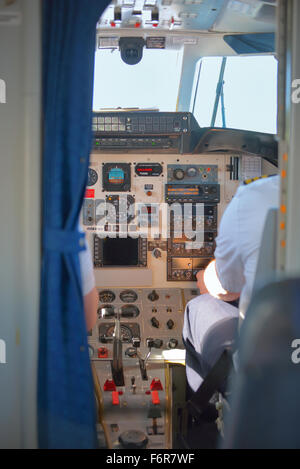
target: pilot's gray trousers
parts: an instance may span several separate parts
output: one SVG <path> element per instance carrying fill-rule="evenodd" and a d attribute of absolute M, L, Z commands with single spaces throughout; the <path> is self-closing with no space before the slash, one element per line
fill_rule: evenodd
<path fill-rule="evenodd" d="M 220 356 L 225 348 L 234 348 L 238 327 L 238 316 L 239 312 L 238 308 L 230 304 L 217 299 L 208 294 L 204 294 L 197 297 L 189 302 L 186 307 L 185 314 L 183 332 L 183 337 L 186 347 L 186 372 L 188 382 L 193 391 L 197 391 L 203 380 Z"/>

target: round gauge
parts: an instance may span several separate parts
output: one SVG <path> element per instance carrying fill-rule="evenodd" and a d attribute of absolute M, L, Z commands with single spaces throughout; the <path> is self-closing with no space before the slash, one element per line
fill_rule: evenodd
<path fill-rule="evenodd" d="M 120 299 L 125 303 L 132 303 L 136 302 L 136 301 L 138 297 L 137 293 L 133 290 L 124 290 L 124 291 L 120 293 Z"/>
<path fill-rule="evenodd" d="M 115 316 L 115 310 L 113 305 L 103 305 L 98 308 L 98 317 L 101 318 L 111 318 Z"/>
<path fill-rule="evenodd" d="M 140 312 L 138 308 L 134 305 L 123 305 L 121 309 L 121 316 L 125 318 L 136 318 L 139 314 Z"/>
<path fill-rule="evenodd" d="M 98 180 L 98 176 L 97 172 L 93 169 L 89 168 L 88 171 L 88 179 L 87 186 L 92 186 L 96 184 Z"/>
<path fill-rule="evenodd" d="M 99 293 L 99 301 L 102 303 L 112 303 L 115 299 L 115 295 L 112 291 L 108 290 L 104 290 L 100 292 Z"/>
<path fill-rule="evenodd" d="M 195 177 L 197 174 L 197 169 L 195 167 L 191 167 L 189 168 L 188 168 L 187 172 L 187 176 L 190 177 Z"/>
<path fill-rule="evenodd" d="M 178 168 L 174 170 L 173 175 L 176 180 L 180 180 L 184 179 L 185 174 L 183 170 L 180 168 Z"/>
<path fill-rule="evenodd" d="M 126 325 L 121 325 L 121 336 L 122 342 L 130 343 L 132 339 L 132 333 L 129 327 L 125 326 Z M 108 338 L 113 337 L 114 333 L 115 326 L 113 325 L 109 327 L 106 332 L 106 337 Z"/>

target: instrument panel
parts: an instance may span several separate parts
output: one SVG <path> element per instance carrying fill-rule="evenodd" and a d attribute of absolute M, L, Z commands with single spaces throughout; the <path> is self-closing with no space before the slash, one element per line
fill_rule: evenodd
<path fill-rule="evenodd" d="M 90 160 L 89 184 L 87 188 L 82 211 L 82 220 L 93 255 L 97 286 L 125 287 L 129 286 L 154 287 L 169 287 L 171 282 L 176 282 L 179 287 L 192 287 L 197 272 L 205 267 L 213 257 L 218 222 L 227 204 L 232 198 L 239 182 L 230 179 L 230 175 L 226 169 L 232 156 L 227 154 L 207 155 L 196 155 L 160 154 L 157 150 L 151 154 L 120 154 L 97 152 L 92 153 Z M 133 283 L 127 282 L 130 275 Z"/>
<path fill-rule="evenodd" d="M 182 429 L 185 401 L 185 369 L 175 363 L 183 363 L 184 349 L 182 334 L 185 304 L 199 294 L 196 285 L 196 274 L 213 259 L 219 222 L 224 211 L 234 195 L 239 184 L 238 176 L 232 172 L 233 161 L 243 161 L 243 155 L 231 152 L 193 154 L 199 138 L 199 127 L 190 113 L 116 113 L 96 113 L 93 120 L 94 140 L 82 213 L 82 222 L 92 254 L 99 298 L 97 323 L 88 336 L 90 356 L 95 366 L 103 395 L 105 418 L 114 447 L 119 448 L 125 432 L 140 432 L 150 448 L 173 448 L 177 424 Z M 103 441 L 103 431 L 99 428 L 99 441 Z M 181 392 L 172 392 L 175 388 Z"/>

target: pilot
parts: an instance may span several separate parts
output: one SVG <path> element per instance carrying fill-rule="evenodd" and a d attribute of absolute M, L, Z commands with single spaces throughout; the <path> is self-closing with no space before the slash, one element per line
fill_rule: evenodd
<path fill-rule="evenodd" d="M 89 331 L 95 326 L 97 319 L 98 298 L 98 294 L 95 285 L 95 280 L 92 260 L 90 250 L 87 241 L 85 241 L 86 249 L 79 252 L 80 269 L 81 273 L 82 284 L 82 288 L 84 303 L 84 309 L 87 331 Z M 79 231 L 82 231 L 81 227 Z"/>
<path fill-rule="evenodd" d="M 193 391 L 197 391 L 208 371 L 215 363 L 226 346 L 233 343 L 237 332 L 239 310 L 243 318 L 250 300 L 253 287 L 261 240 L 268 210 L 279 206 L 279 188 L 280 180 L 279 175 L 270 177 L 264 177 L 254 181 L 250 179 L 241 185 L 223 215 L 216 241 L 215 259 L 205 269 L 197 273 L 197 285 L 200 291 L 200 296 L 190 301 L 186 306 L 183 334 L 187 352 L 186 361 L 186 370 L 188 382 Z M 211 351 L 203 348 L 207 335 L 213 333 L 215 329 L 217 335 L 210 342 Z"/>

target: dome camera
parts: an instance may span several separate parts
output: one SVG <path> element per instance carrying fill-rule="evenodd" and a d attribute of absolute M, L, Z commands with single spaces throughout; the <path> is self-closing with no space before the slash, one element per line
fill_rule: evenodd
<path fill-rule="evenodd" d="M 143 38 L 129 37 L 120 38 L 119 43 L 120 53 L 121 51 L 121 57 L 124 62 L 129 65 L 134 65 L 140 62 L 143 56 L 143 49 L 145 42 Z"/>

